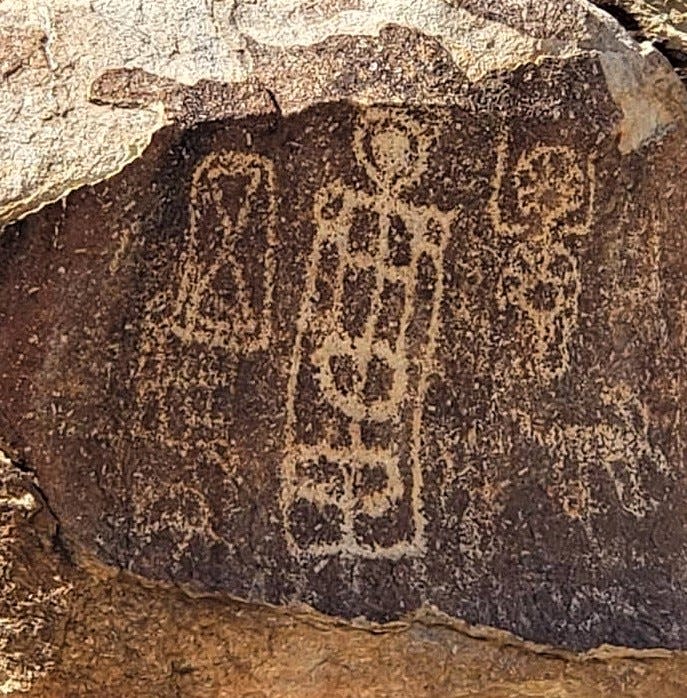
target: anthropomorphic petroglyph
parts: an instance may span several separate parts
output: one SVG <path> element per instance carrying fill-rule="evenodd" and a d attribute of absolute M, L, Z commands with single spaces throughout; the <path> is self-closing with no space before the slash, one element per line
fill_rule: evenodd
<path fill-rule="evenodd" d="M 255 154 L 227 151 L 208 155 L 198 166 L 193 175 L 190 196 L 188 244 L 180 263 L 180 276 L 170 318 L 172 333 L 184 342 L 231 349 L 246 353 L 267 348 L 270 328 L 269 323 L 274 281 L 275 207 L 275 187 L 273 167 L 267 158 Z"/>
<path fill-rule="evenodd" d="M 530 379 L 547 383 L 561 377 L 570 366 L 569 350 L 571 337 L 578 323 L 578 305 L 581 287 L 578 263 L 569 244 L 570 237 L 587 234 L 591 227 L 594 208 L 595 174 L 593 158 L 577 152 L 570 146 L 539 145 L 522 153 L 509 169 L 506 164 L 509 158 L 508 143 L 504 138 L 500 146 L 494 190 L 494 199 L 491 203 L 492 220 L 496 233 L 512 241 L 503 269 L 498 291 L 498 305 L 503 312 L 516 312 L 520 319 L 519 333 L 522 344 L 513 356 L 509 356 L 510 370 Z M 508 196 L 510 205 L 506 210 L 501 200 Z"/>
<path fill-rule="evenodd" d="M 241 358 L 268 349 L 274 276 L 275 188 L 272 164 L 264 156 L 234 151 L 224 151 L 207 155 L 195 169 L 191 182 L 187 232 L 172 283 L 148 303 L 137 373 L 137 436 L 192 461 L 202 452 L 202 458 L 218 467 L 228 476 L 226 483 L 236 476 L 237 454 L 233 450 L 229 407 L 234 397 L 237 366 Z M 147 513 L 161 494 L 150 493 L 145 477 L 137 478 L 139 520 L 146 534 L 168 523 L 186 542 L 193 522 L 179 523 L 170 512 L 152 527 Z M 203 512 L 203 483 L 194 481 L 199 475 L 191 470 L 188 482 L 178 482 L 175 487 L 189 489 L 176 500 L 193 502 L 182 510 Z"/>
<path fill-rule="evenodd" d="M 289 541 L 294 552 L 391 557 L 420 553 L 424 547 L 421 487 L 420 443 L 427 376 L 433 365 L 443 289 L 444 255 L 454 211 L 448 214 L 433 206 L 408 202 L 408 189 L 418 182 L 426 168 L 431 134 L 401 110 L 367 109 L 354 135 L 355 156 L 372 184 L 373 193 L 347 188 L 340 179 L 317 192 L 313 211 L 317 228 L 307 268 L 287 399 L 287 453 L 284 465 L 282 500 Z"/>

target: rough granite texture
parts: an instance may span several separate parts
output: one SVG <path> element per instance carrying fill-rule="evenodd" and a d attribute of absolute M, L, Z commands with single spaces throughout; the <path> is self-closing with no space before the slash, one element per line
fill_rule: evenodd
<path fill-rule="evenodd" d="M 323 98 L 353 97 L 363 101 L 376 100 L 377 76 L 364 64 L 359 64 L 360 75 L 345 86 L 332 80 L 334 65 L 298 62 L 299 51 L 288 51 L 289 46 L 316 46 L 331 36 L 354 35 L 373 45 L 385 25 L 413 26 L 441 45 L 452 61 L 472 82 L 500 68 L 514 68 L 548 56 L 564 56 L 598 51 L 610 58 L 625 58 L 629 78 L 642 72 L 639 51 L 612 26 L 580 1 L 566 3 L 520 0 L 501 3 L 384 0 L 325 0 L 316 3 L 303 0 L 235 0 L 218 2 L 202 0 L 170 0 L 164 4 L 129 0 L 0 0 L 0 222 L 12 219 L 60 197 L 67 191 L 106 178 L 138 156 L 165 120 L 165 87 L 172 83 L 190 86 L 205 81 L 224 84 L 256 79 L 277 94 L 286 113 Z M 160 87 L 147 92 L 148 99 L 131 102 L 114 90 L 108 106 L 91 87 L 110 69 L 148 72 Z M 400 58 L 416 68 L 424 68 L 420 55 L 403 54 Z M 409 98 L 408 90 L 396 89 L 391 96 L 402 103 Z M 354 56 L 339 56 L 349 68 L 356 63 Z M 199 117 L 212 115 L 213 108 L 201 107 Z M 219 108 L 231 114 L 235 105 L 224 103 Z"/>
<path fill-rule="evenodd" d="M 99 688 L 83 644 L 125 643 L 127 617 L 143 636 L 170 636 L 143 660 L 136 648 L 118 690 L 183 695 L 303 695 L 321 656 L 305 679 L 301 671 L 321 637 L 307 624 L 328 622 L 337 653 L 352 641 L 396 656 L 369 695 L 394 695 L 396 680 L 428 695 L 582 695 L 584 681 L 602 681 L 609 690 L 651 688 L 665 666 L 681 667 L 682 655 L 664 652 L 642 685 L 629 658 L 597 667 L 605 652 L 577 656 L 566 652 L 603 645 L 682 648 L 687 644 L 684 473 L 685 175 L 687 92 L 667 60 L 647 43 L 639 45 L 607 15 L 583 2 L 305 2 L 141 3 L 71 2 L 0 2 L 0 221 L 9 223 L 0 237 L 0 443 L 10 458 L 2 460 L 3 621 L 0 625 L 0 690 L 79 695 Z M 476 626 L 494 626 L 488 645 L 513 679 L 475 677 L 484 641 L 468 638 Z M 228 668 L 225 646 L 215 674 L 206 663 L 242 626 L 244 612 L 259 638 L 239 642 Z M 104 647 L 93 654 L 114 685 L 118 652 Z M 458 658 L 453 671 L 438 668 L 427 642 Z M 299 644 L 290 679 L 275 646 Z M 578 667 L 562 679 L 547 652 Z M 400 666 L 416 654 L 433 678 Z M 183 658 L 170 659 L 175 643 L 196 643 Z M 273 605 L 275 610 L 230 603 L 227 598 Z M 236 666 L 251 679 L 239 689 Z"/>
<path fill-rule="evenodd" d="M 606 2 L 601 1 L 595 4 L 614 14 L 626 28 L 641 39 L 648 39 L 661 48 L 680 53 L 687 54 L 687 3 L 683 0 L 610 0 Z"/>

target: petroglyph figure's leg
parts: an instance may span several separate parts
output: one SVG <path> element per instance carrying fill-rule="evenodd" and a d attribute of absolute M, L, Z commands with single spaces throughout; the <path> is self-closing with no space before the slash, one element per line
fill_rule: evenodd
<path fill-rule="evenodd" d="M 614 490 L 621 508 L 639 520 L 657 507 L 657 501 L 651 497 L 649 485 L 652 478 L 668 475 L 667 459 L 662 451 L 651 443 L 648 428 L 649 419 L 646 407 L 625 385 L 611 387 L 603 386 L 601 390 L 601 403 L 614 411 L 615 420 L 589 424 L 556 425 L 538 439 L 554 456 L 554 483 L 551 494 L 554 501 L 561 501 L 564 510 L 571 518 L 587 520 L 601 513 L 597 496 L 592 483 L 599 481 L 599 471 L 604 472 Z"/>

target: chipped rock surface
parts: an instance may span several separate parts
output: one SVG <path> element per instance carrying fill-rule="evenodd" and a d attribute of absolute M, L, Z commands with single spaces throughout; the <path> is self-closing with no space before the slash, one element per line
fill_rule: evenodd
<path fill-rule="evenodd" d="M 607 2 L 598 2 L 600 6 L 614 13 L 614 8 L 620 8 L 623 12 L 614 14 L 624 22 L 624 26 L 634 33 L 639 34 L 644 38 L 650 39 L 669 49 L 683 52 L 687 51 L 687 3 L 683 0 L 611 0 Z"/>
<path fill-rule="evenodd" d="M 682 697 L 687 686 L 687 658 L 684 653 L 662 649 L 639 650 L 606 646 L 581 654 L 525 642 L 502 631 L 468 625 L 431 611 L 418 612 L 386 626 L 344 623 L 304 608 L 282 609 L 210 597 L 185 589 L 156 584 L 82 556 L 76 566 L 61 543 L 54 518 L 32 476 L 2 455 L 0 462 L 0 504 L 2 587 L 0 626 L 0 695 L 43 698 L 133 696 L 140 698 L 179 696 L 186 698 L 233 698 L 237 696 L 358 698 L 415 695 L 430 698 L 450 696 L 525 698 L 550 695 L 565 698 L 608 695 Z"/>
<path fill-rule="evenodd" d="M 68 578 L 70 572 L 51 549 L 50 537 L 54 532 L 54 522 L 32 480 L 15 468 L 8 458 L 0 451 L 0 595 L 0 695 L 8 695 L 29 690 L 38 678 L 55 667 L 58 651 L 59 635 L 64 626 L 73 587 Z"/>
<path fill-rule="evenodd" d="M 2 457 L 4 546 L 10 611 L 0 626 L 0 691 L 59 691 L 94 672 L 83 648 L 122 637 L 104 609 L 116 608 L 151 635 L 166 634 L 177 618 L 197 615 L 212 629 L 201 642 L 198 628 L 179 628 L 170 636 L 197 646 L 162 670 L 172 648 L 131 662 L 183 695 L 219 695 L 233 669 L 210 670 L 206 660 L 242 622 L 240 600 L 279 608 L 245 607 L 258 632 L 252 656 L 265 657 L 257 679 L 245 644 L 236 650 L 250 690 L 283 696 L 312 681 L 314 696 L 336 672 L 331 663 L 356 633 L 372 654 L 429 657 L 428 641 L 469 665 L 479 643 L 460 635 L 468 626 L 492 626 L 518 648 L 512 685 L 470 684 L 448 671 L 439 680 L 447 689 L 486 695 L 579 695 L 585 676 L 620 687 L 633 663 L 603 676 L 582 662 L 580 673 L 551 679 L 538 654 L 544 644 L 576 651 L 605 645 L 680 649 L 687 645 L 684 473 L 685 230 L 686 90 L 666 59 L 647 43 L 639 45 L 605 13 L 584 2 L 339 0 L 324 2 L 120 2 L 0 2 L 0 222 L 0 375 L 0 444 L 14 463 Z M 326 667 L 327 677 L 289 673 L 273 642 L 298 643 L 296 662 Z M 332 644 L 320 653 L 310 623 L 329 623 L 320 612 L 361 626 L 326 626 Z M 17 544 L 34 552 L 24 573 L 12 562 Z M 4 629 L 42 642 L 8 649 Z M 374 641 L 368 630 L 380 622 L 389 635 Z M 64 613 L 77 613 L 84 628 L 65 625 Z M 667 653 L 659 659 L 679 667 L 682 655 Z M 304 621 L 283 612 L 306 608 Z M 520 644 L 504 630 L 541 645 Z M 183 596 L 158 583 L 184 586 Z"/>

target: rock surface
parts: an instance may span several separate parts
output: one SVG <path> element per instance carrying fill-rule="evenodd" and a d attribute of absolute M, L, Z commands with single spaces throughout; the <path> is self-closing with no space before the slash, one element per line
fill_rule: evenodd
<path fill-rule="evenodd" d="M 6 221 L 73 190 L 60 201 L 6 228 L 0 241 L 0 435 L 2 446 L 36 476 L 71 554 L 195 589 L 286 606 L 304 603 L 333 616 L 387 622 L 427 605 L 471 623 L 496 626 L 535 641 L 579 649 L 606 643 L 639 647 L 687 645 L 684 475 L 684 331 L 685 89 L 660 53 L 637 45 L 606 15 L 583 3 L 465 3 L 344 0 L 316 5 L 294 2 L 221 4 L 209 10 L 178 2 L 179 37 L 160 32 L 155 10 L 103 3 L 0 7 L 27 53 L 5 54 L 2 108 L 10 111 L 32 94 L 39 105 L 59 85 L 56 111 L 4 118 L 0 157 L 24 165 L 0 168 L 0 209 Z M 86 47 L 69 38 L 88 25 Z"/>
<path fill-rule="evenodd" d="M 380 626 L 344 624 L 306 609 L 284 610 L 193 595 L 180 589 L 161 586 L 85 559 L 77 568 L 59 545 L 56 524 L 32 478 L 4 459 L 0 459 L 0 520 L 2 524 L 2 582 L 0 694 L 44 698 L 88 698 L 181 696 L 185 698 L 285 697 L 383 698 L 396 696 L 498 698 L 630 696 L 640 698 L 653 694 L 666 698 L 683 698 L 687 685 L 687 657 L 681 652 L 603 647 L 580 654 L 534 645 L 492 629 L 472 627 L 428 612 L 410 615 L 401 622 Z"/>
<path fill-rule="evenodd" d="M 671 52 L 682 54 L 687 54 L 687 3 L 683 0 L 610 0 L 606 2 L 600 0 L 596 5 L 612 14 L 640 41 L 649 40 L 662 49 L 666 50 L 670 58 Z M 678 63 L 673 65 L 680 70 L 682 66 L 677 55 Z"/>
<path fill-rule="evenodd" d="M 380 31 L 389 26 L 416 28 L 426 36 L 425 45 L 433 43 L 473 82 L 491 72 L 527 64 L 544 58 L 599 52 L 609 57 L 625 56 L 630 73 L 643 82 L 640 56 L 613 27 L 579 0 L 564 5 L 553 1 L 513 0 L 497 5 L 479 0 L 464 2 L 385 0 L 326 0 L 316 5 L 305 0 L 237 0 L 209 3 L 204 0 L 170 0 L 163 5 L 119 0 L 3 0 L 0 9 L 0 224 L 31 211 L 75 188 L 107 178 L 142 153 L 154 132 L 176 112 L 168 103 L 170 86 L 219 85 L 257 79 L 278 94 L 285 112 L 322 99 L 353 97 L 362 102 L 379 99 L 380 75 L 352 55 L 338 55 L 339 79 L 334 78 L 338 65 L 302 62 L 311 51 L 322 54 L 322 44 L 330 37 L 359 36 L 358 47 L 379 45 Z M 96 85 L 107 71 L 149 73 L 150 80 L 134 94 L 119 83 L 109 96 L 102 95 Z M 194 102 L 201 119 L 222 110 L 230 115 L 242 106 L 222 99 L 214 102 L 189 98 L 185 103 Z M 415 56 L 402 53 L 390 72 L 400 76 L 418 68 L 424 71 L 423 52 Z M 421 86 L 411 82 L 405 90 L 391 89 L 385 96 L 406 103 Z"/>

